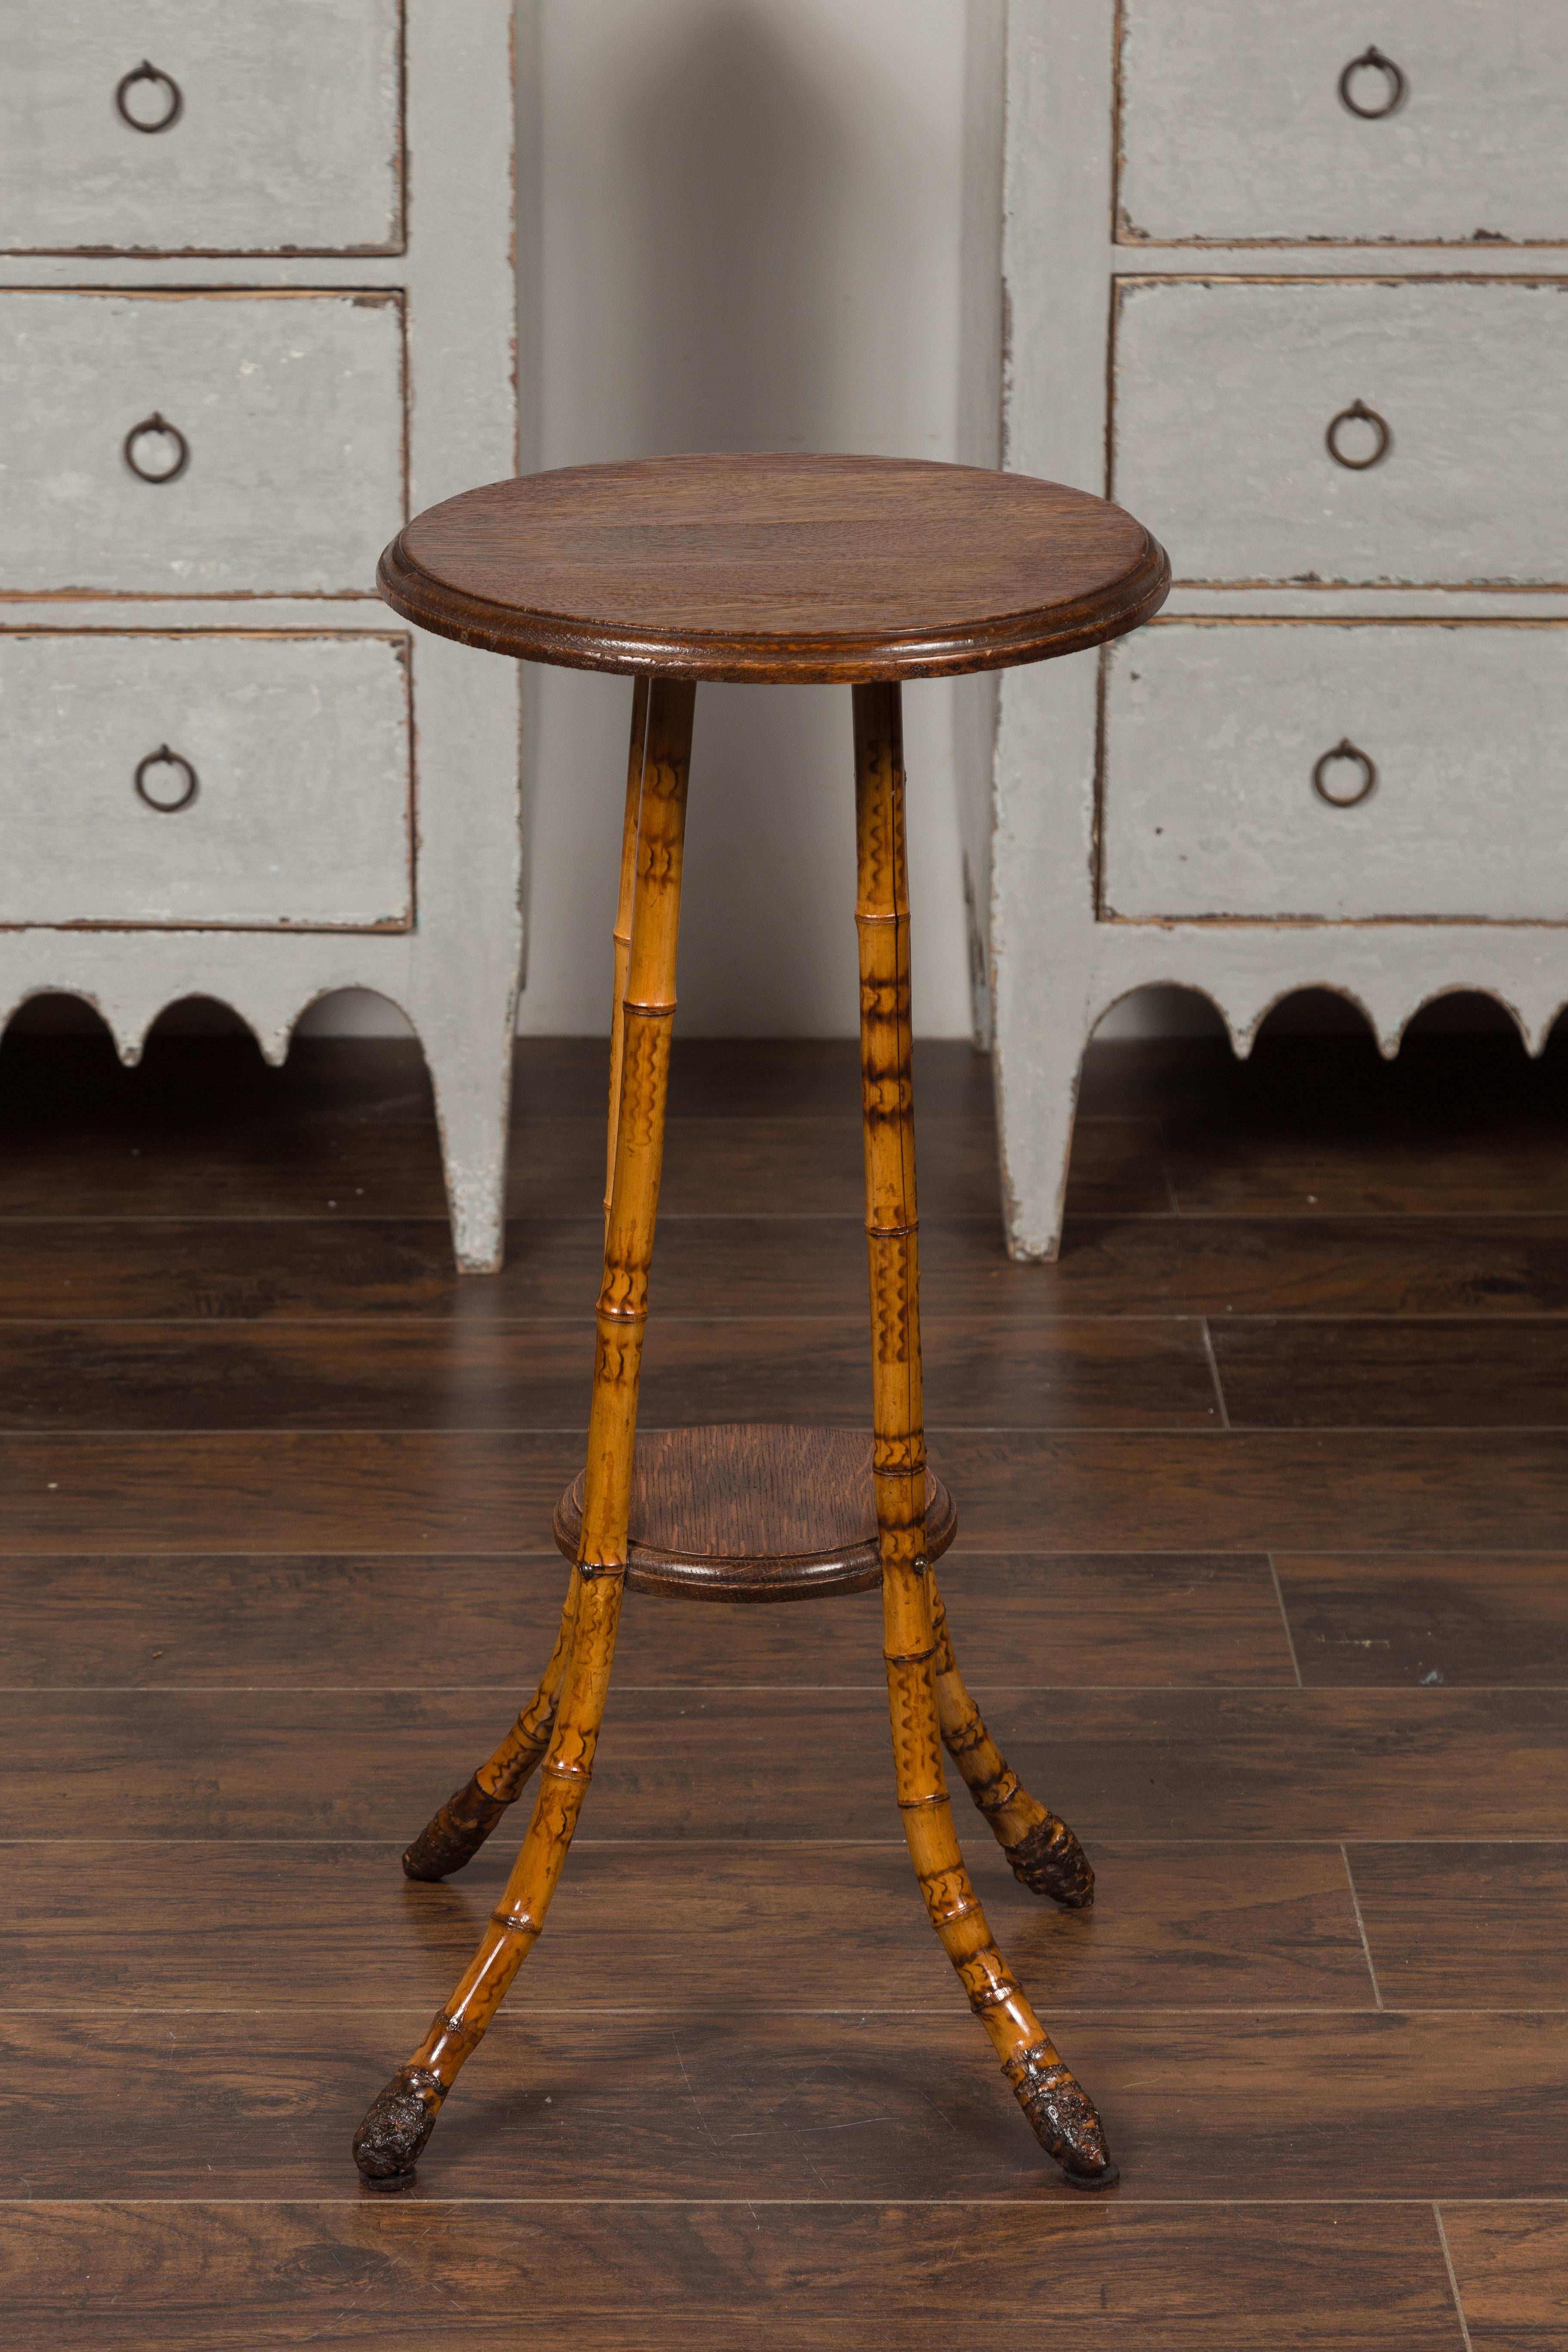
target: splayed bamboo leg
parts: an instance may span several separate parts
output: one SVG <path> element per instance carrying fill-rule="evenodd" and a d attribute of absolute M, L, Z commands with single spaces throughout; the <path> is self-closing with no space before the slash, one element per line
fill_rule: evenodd
<path fill-rule="evenodd" d="M 1093 1902 L 1094 1871 L 1070 1827 L 1026 1790 L 994 1743 L 957 1668 L 935 1570 L 928 1570 L 936 1650 L 934 1663 L 936 1700 L 942 1742 L 967 1785 L 972 1799 L 1004 1851 L 1016 1877 L 1029 1889 L 1069 1908 L 1088 1908 Z"/>
<path fill-rule="evenodd" d="M 497 1750 L 436 1814 L 402 1858 L 405 1874 L 418 1881 L 439 1881 L 461 1869 L 477 1853 L 521 1792 L 549 1745 L 570 1650 L 578 1580 L 571 1580 L 554 1651 L 535 1694 Z M 635 681 L 616 913 L 613 931 L 614 968 L 605 1202 L 606 1232 L 612 1205 L 625 1032 L 624 1001 L 627 984 L 642 774 L 647 741 L 649 686 L 646 677 Z"/>
<path fill-rule="evenodd" d="M 568 1663 L 532 1819 L 503 1896 L 468 1970 L 420 2046 L 374 2102 L 354 2139 L 355 2158 L 366 2185 L 388 2189 L 407 2186 L 444 2099 L 479 2042 L 542 1927 L 587 1789 L 608 1685 L 624 1583 L 638 1377 L 661 1160 L 674 984 L 686 792 L 695 689 L 681 681 L 655 679 L 648 697 L 638 799 L 635 880 L 611 1207 L 607 1222 L 588 1444 L 584 1521 L 576 1568 L 577 1600 Z"/>
<path fill-rule="evenodd" d="M 924 1551 L 925 1465 L 920 1351 L 907 870 L 900 694 L 896 684 L 854 688 L 863 1108 L 874 1371 L 874 1469 L 882 1569 L 886 1664 L 897 1790 L 909 1848 L 933 1926 L 1003 2063 L 1003 2069 L 1041 2144 L 1078 2187 L 1102 2188 L 1117 2178 L 1094 2106 L 1058 2054 L 997 1948 L 963 1862 L 942 1771 L 931 1573 Z"/>
<path fill-rule="evenodd" d="M 575 1575 L 569 1581 L 554 1649 L 536 1691 L 494 1753 L 438 1811 L 403 1855 L 405 1874 L 416 1881 L 437 1882 L 463 1868 L 479 1850 L 510 1807 L 514 1803 L 549 1747 L 571 1647 L 579 1591 Z"/>

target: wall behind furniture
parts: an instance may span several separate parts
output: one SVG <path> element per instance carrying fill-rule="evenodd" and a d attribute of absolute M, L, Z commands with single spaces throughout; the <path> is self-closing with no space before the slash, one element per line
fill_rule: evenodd
<path fill-rule="evenodd" d="M 849 450 L 950 458 L 956 435 L 964 8 L 954 0 L 542 0 L 539 9 L 538 462 L 547 466 L 702 448 Z M 681 1027 L 688 1034 L 851 1034 L 858 1017 L 848 696 L 844 688 L 704 688 L 694 752 L 680 972 Z M 574 1033 L 604 1027 L 631 683 L 552 670 L 538 679 L 524 1030 Z M 969 1012 L 948 687 L 926 682 L 906 691 L 917 1020 L 923 1034 L 967 1034 Z"/>

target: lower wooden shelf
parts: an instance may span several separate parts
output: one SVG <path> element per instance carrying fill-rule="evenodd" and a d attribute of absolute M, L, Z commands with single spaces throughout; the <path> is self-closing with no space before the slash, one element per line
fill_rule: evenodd
<path fill-rule="evenodd" d="M 627 1587 L 648 1592 L 727 1601 L 791 1601 L 874 1587 L 880 1574 L 870 1434 L 861 1432 L 779 1424 L 744 1423 L 694 1427 L 639 1436 L 636 1448 L 629 1524 Z M 933 1559 L 950 1548 L 957 1530 L 956 1510 L 945 1486 L 928 1470 L 926 1476 L 927 1553 Z M 575 1559 L 581 1531 L 584 1478 L 581 1473 L 556 1507 L 553 1533 L 563 1554 Z"/>

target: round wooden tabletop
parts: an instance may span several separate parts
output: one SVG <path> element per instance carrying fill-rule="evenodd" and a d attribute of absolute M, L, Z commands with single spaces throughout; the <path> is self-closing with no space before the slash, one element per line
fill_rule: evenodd
<path fill-rule="evenodd" d="M 395 611 L 428 630 L 500 653 L 578 667 L 744 681 L 813 682 L 946 676 L 1035 661 L 1120 636 L 1156 612 L 1169 589 L 1169 566 L 1160 544 L 1126 511 L 1086 493 L 1020 475 L 924 461 L 844 456 L 740 454 L 666 457 L 566 468 L 499 481 L 436 506 L 415 519 L 382 555 L 377 586 Z"/>

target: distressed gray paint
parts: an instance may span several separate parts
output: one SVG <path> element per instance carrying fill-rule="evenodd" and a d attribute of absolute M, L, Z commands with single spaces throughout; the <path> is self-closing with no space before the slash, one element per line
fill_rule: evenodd
<path fill-rule="evenodd" d="M 1103 779 L 1103 911 L 1135 921 L 1192 916 L 1366 920 L 1380 917 L 1568 922 L 1568 625 L 1366 625 L 1280 621 L 1268 625 L 1161 623 L 1114 650 L 1109 663 Z M 1373 792 L 1353 807 L 1330 806 L 1312 787 L 1314 763 L 1348 738 L 1376 767 Z M 1360 788 L 1361 772 L 1343 761 L 1323 772 L 1326 789 L 1342 795 Z"/>
<path fill-rule="evenodd" d="M 391 247 L 399 236 L 398 0 L 8 0 L 0 100 L 0 248 L 237 252 Z M 115 89 L 145 58 L 177 81 L 184 102 L 178 121 L 152 135 L 129 127 L 115 110 Z M 153 115 L 157 93 L 136 91 L 128 101 Z"/>
<path fill-rule="evenodd" d="M 1170 920 L 1104 921 L 1097 910 L 1098 656 L 1082 655 L 1002 680 L 992 807 L 990 982 L 1005 1213 L 1016 1255 L 1055 1255 L 1081 1054 L 1098 1020 L 1134 990 L 1173 983 L 1205 993 L 1245 1053 L 1271 1006 L 1296 989 L 1327 985 L 1358 1003 L 1387 1054 L 1420 1004 L 1451 989 L 1492 994 L 1538 1051 L 1568 993 L 1560 850 L 1528 874 L 1492 836 L 1514 828 L 1547 845 L 1561 833 L 1562 735 L 1539 715 L 1561 688 L 1561 631 L 1510 627 L 1479 665 L 1468 649 L 1485 633 L 1437 630 L 1440 619 L 1568 619 L 1568 599 L 1537 592 L 1231 586 L 1178 593 L 1171 610 L 1217 622 L 1210 630 L 1157 625 L 1112 656 L 1108 866 L 1123 898 L 1136 878 L 1148 908 L 1182 887 L 1184 915 Z M 1019 470 L 1104 489 L 1111 299 L 1119 275 L 1189 275 L 1208 256 L 1112 243 L 1113 0 L 1010 0 L 1004 268 L 1011 335 L 1004 396 L 1005 462 Z M 1280 205 L 1309 172 L 1280 149 L 1280 127 L 1244 67 L 1262 26 L 1281 47 L 1354 17 L 1346 57 L 1428 26 L 1444 51 L 1408 49 L 1413 85 L 1461 93 L 1471 152 L 1542 156 L 1531 125 L 1568 18 L 1424 0 L 1419 6 L 1278 8 L 1260 0 L 1130 0 L 1134 11 L 1221 74 L 1216 114 L 1171 64 L 1171 155 L 1152 159 L 1201 186 L 1210 168 L 1237 201 L 1210 225 L 1234 238 L 1326 232 L 1335 221 L 1373 236 L 1396 225 L 1374 166 L 1348 164 L 1340 127 L 1373 139 L 1400 124 L 1354 124 L 1334 99 L 1315 115 L 1310 179 L 1327 194 L 1310 219 Z M 1154 420 L 1129 499 L 1168 540 L 1177 576 L 1192 576 L 1210 501 L 1235 504 L 1221 440 L 1183 441 L 1181 413 L 1124 353 L 1119 397 Z M 1324 811 L 1312 840 L 1359 814 L 1366 873 L 1303 863 L 1303 761 L 1358 727 L 1389 779 L 1362 813 Z M 1334 652 L 1353 632 L 1257 625 L 1353 614 L 1427 625 L 1365 631 L 1392 661 L 1384 699 L 1346 709 L 1352 680 Z M 1458 287 L 1402 285 L 1390 297 L 1414 320 L 1430 304 L 1433 366 L 1466 400 L 1472 298 L 1443 310 Z M 1259 289 L 1247 285 L 1203 316 L 1236 322 L 1207 349 L 1203 366 L 1256 388 L 1269 354 L 1249 346 Z M 1268 580 L 1304 568 L 1282 519 L 1306 514 L 1301 476 L 1286 467 L 1256 568 Z M 1450 741 L 1444 648 L 1494 721 L 1488 743 Z M 1491 920 L 1283 920 L 1337 880 L 1342 915 L 1367 904 Z M 1435 270 L 1429 248 L 1336 254 L 1334 266 L 1411 281 Z M 1226 274 L 1321 276 L 1320 254 L 1229 252 Z M 1368 543 L 1376 577 L 1405 570 L 1416 540 L 1390 507 L 1385 539 Z M 1510 516 L 1542 488 L 1523 475 L 1519 435 L 1505 431 L 1498 463 Z M 1407 795 L 1438 789 L 1444 814 L 1433 826 L 1409 823 Z M 1467 271 L 1508 273 L 1518 259 L 1483 244 L 1465 257 Z M 1426 200 L 1396 218 L 1405 235 L 1436 234 L 1440 215 Z M 1238 891 L 1268 911 L 1253 920 L 1190 920 L 1237 902 Z M 1558 447 L 1563 439 L 1563 391 L 1537 377 Z M 1176 319 L 1197 294 L 1160 290 L 1148 315 Z M 1162 846 L 1157 877 L 1152 826 L 1172 820 L 1186 860 Z M 1515 388 L 1498 378 L 1492 414 L 1507 420 Z M 1201 403 L 1206 379 L 1189 367 L 1182 391 Z M 1142 710 L 1129 701 L 1136 671 L 1150 692 Z M 1519 49 L 1510 22 L 1542 35 Z M 1465 199 L 1462 163 L 1445 184 Z M 1514 299 L 1488 285 L 1474 303 Z M 1288 867 L 1267 896 L 1269 863 Z"/>
<path fill-rule="evenodd" d="M 1563 104 L 1568 83 L 1568 9 L 1548 0 L 1126 0 L 1120 219 L 1123 233 L 1160 240 L 1474 240 L 1479 234 L 1524 242 L 1568 238 L 1568 181 L 1563 169 Z M 1385 120 L 1357 120 L 1338 99 L 1341 71 L 1373 43 L 1400 66 L 1409 84 L 1405 102 Z M 1362 105 L 1383 102 L 1380 76 L 1352 85 Z"/>
<path fill-rule="evenodd" d="M 274 926 L 323 924 L 362 927 L 410 921 L 413 913 L 406 643 L 376 636 L 258 637 L 205 633 L 174 638 L 96 632 L 65 636 L 0 635 L 0 924 L 51 925 L 68 922 Z M 199 781 L 195 798 L 174 814 L 148 808 L 134 789 L 137 765 L 165 744 L 192 765 Z M 153 796 L 172 797 L 180 788 L 175 771 L 147 777 Z"/>
<path fill-rule="evenodd" d="M 378 553 L 403 517 L 402 312 L 395 295 L 11 292 L 0 293 L 0 487 L 6 523 L 0 547 L 0 588 L 13 594 L 76 589 L 123 594 L 370 593 Z M 185 436 L 190 458 L 175 480 L 142 480 L 123 456 L 127 431 L 156 412 Z M 166 436 L 144 436 L 135 446 L 139 464 L 153 470 L 170 462 Z"/>
<path fill-rule="evenodd" d="M 96 1003 L 129 1062 L 163 1007 L 191 993 L 226 1001 L 250 1026 L 269 1060 L 282 1060 L 300 1013 L 322 995 L 358 986 L 381 992 L 418 1032 L 434 1078 L 458 1261 L 475 1271 L 500 1263 L 511 1047 L 523 937 L 517 667 L 421 635 L 411 646 L 417 824 L 415 927 L 404 931 L 37 929 L 0 932 L 0 1020 L 31 993 L 63 989 Z M 510 0 L 410 0 L 407 18 L 409 147 L 421 173 L 405 257 L 148 262 L 100 253 L 90 264 L 90 281 L 123 297 L 153 286 L 401 292 L 406 303 L 411 371 L 408 467 L 415 509 L 515 469 L 515 287 L 511 247 L 512 100 Z M 0 631 L 64 631 L 140 629 L 150 676 L 180 632 L 267 628 L 294 653 L 323 632 L 395 628 L 370 594 L 336 603 L 176 593 L 161 599 L 80 600 L 57 594 L 0 605 Z M 152 47 L 153 15 L 226 57 L 267 44 L 285 18 L 358 25 L 366 39 L 382 40 L 389 15 L 384 0 L 181 2 L 138 16 L 132 61 Z M 337 750 L 324 790 L 373 823 L 385 807 L 384 744 L 375 729 L 364 743 L 323 708 Z M 144 211 L 113 190 L 100 192 L 85 233 L 96 246 L 122 248 L 142 232 Z M 79 288 L 88 275 L 79 258 L 12 259 L 5 272 L 14 286 Z M 341 74 L 323 102 L 335 122 L 380 88 L 371 68 Z M 180 208 L 171 239 L 195 245 L 216 219 L 197 189 Z M 363 546 L 384 530 L 378 512 L 331 562 L 364 588 Z M 24 768 L 37 749 L 4 738 L 6 770 Z M 310 498 L 284 488 L 285 524 L 298 529 Z M 36 14 L 39 26 L 79 22 L 69 5 Z M 266 223 L 292 222 L 285 187 Z M 148 818 L 173 830 L 181 817 Z"/>
<path fill-rule="evenodd" d="M 1518 281 L 1143 282 L 1121 289 L 1115 331 L 1112 492 L 1170 545 L 1178 578 L 1197 582 L 1292 581 L 1554 584 L 1568 579 L 1568 468 L 1563 456 L 1563 385 L 1568 383 L 1568 279 L 1542 285 Z M 1361 471 L 1336 462 L 1325 443 L 1328 425 L 1357 399 L 1384 418 L 1392 439 L 1382 459 Z M 1335 436 L 1347 457 L 1369 457 L 1377 446 L 1373 427 L 1352 420 Z"/>

